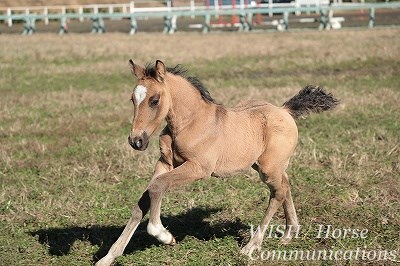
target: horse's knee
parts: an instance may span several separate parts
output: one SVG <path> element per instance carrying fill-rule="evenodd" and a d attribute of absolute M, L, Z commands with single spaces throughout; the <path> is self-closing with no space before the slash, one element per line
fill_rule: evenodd
<path fill-rule="evenodd" d="M 139 206 L 140 205 L 136 205 L 132 207 L 132 212 L 131 210 L 132 214 L 131 215 L 134 220 L 136 220 L 140 221 L 145 214 L 144 212 L 143 214 L 143 212 Z"/>
<path fill-rule="evenodd" d="M 282 202 L 285 200 L 286 196 L 288 190 L 285 188 L 283 187 L 273 192 L 273 196 L 277 201 Z"/>
<path fill-rule="evenodd" d="M 260 175 L 262 179 L 262 181 L 268 185 L 273 187 L 278 186 L 282 183 L 283 171 L 279 167 L 271 166 L 265 166 L 260 169 Z"/>
<path fill-rule="evenodd" d="M 150 199 L 149 192 L 147 191 L 145 191 L 139 200 L 138 204 L 135 204 L 132 208 L 132 215 L 131 213 L 132 218 L 139 221 L 146 215 L 150 208 Z"/>
<path fill-rule="evenodd" d="M 271 192 L 271 197 L 279 201 L 280 202 L 284 200 L 285 200 L 287 192 L 288 192 L 289 188 L 287 180 L 284 175 L 284 172 L 280 169 L 270 167 L 268 168 L 263 168 L 262 171 L 262 176 L 266 179 L 262 181 L 265 182 L 268 186 Z"/>
<path fill-rule="evenodd" d="M 147 190 L 149 193 L 150 199 L 153 199 L 154 197 L 158 197 L 162 195 L 167 189 L 167 184 L 163 184 L 165 183 L 163 182 L 156 177 L 149 185 L 147 189 Z"/>

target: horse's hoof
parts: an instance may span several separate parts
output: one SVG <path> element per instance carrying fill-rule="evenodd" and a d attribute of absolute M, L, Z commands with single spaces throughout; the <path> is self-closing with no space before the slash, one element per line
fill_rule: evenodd
<path fill-rule="evenodd" d="M 172 239 L 170 243 L 168 245 L 172 246 L 176 245 L 176 241 L 174 237 L 172 237 Z"/>
<path fill-rule="evenodd" d="M 104 257 L 95 264 L 95 266 L 109 266 L 113 263 L 114 259 L 108 256 L 106 256 Z"/>
<path fill-rule="evenodd" d="M 280 239 L 280 244 L 286 245 L 290 243 L 292 239 L 291 237 L 285 237 Z"/>
<path fill-rule="evenodd" d="M 242 248 L 240 252 L 242 254 L 246 256 L 251 256 L 251 255 L 254 251 L 255 250 L 261 250 L 261 247 L 257 245 L 250 245 L 248 244 Z"/>
<path fill-rule="evenodd" d="M 249 252 L 250 254 L 248 247 L 247 249 L 245 245 L 244 249 L 243 247 L 240 252 L 242 255 L 249 256 Z"/>

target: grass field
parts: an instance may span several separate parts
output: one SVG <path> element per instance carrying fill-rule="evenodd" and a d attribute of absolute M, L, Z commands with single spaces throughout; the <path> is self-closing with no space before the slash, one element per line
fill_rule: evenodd
<path fill-rule="evenodd" d="M 235 33 L 201 35 L 180 33 L 173 36 L 163 36 L 159 34 L 139 34 L 133 37 L 123 34 L 54 36 L 43 34 L 27 37 L 9 35 L 0 37 L 0 229 L 0 265 L 89 265 L 105 254 L 121 232 L 130 215 L 130 208 L 146 187 L 158 155 L 157 139 L 153 139 L 148 150 L 143 153 L 132 150 L 127 142 L 133 109 L 129 99 L 134 83 L 126 61 L 131 58 L 140 63 L 162 58 L 167 65 L 184 64 L 205 83 L 216 100 L 230 106 L 248 98 L 265 99 L 279 106 L 306 84 L 323 85 L 343 102 L 334 112 L 315 115 L 298 122 L 300 139 L 289 169 L 292 192 L 302 228 L 301 235 L 287 246 L 281 246 L 276 238 L 265 238 L 264 250 L 352 250 L 356 249 L 396 251 L 400 261 L 400 133 L 400 31 L 395 29 L 239 34 Z M 209 178 L 171 192 L 163 200 L 162 221 L 176 237 L 178 242 L 175 247 L 163 246 L 146 234 L 146 221 L 140 226 L 117 265 L 260 265 L 264 264 L 281 265 L 282 261 L 252 261 L 240 255 L 238 250 L 249 240 L 251 224 L 257 225 L 263 217 L 270 193 L 253 171 L 223 179 Z M 316 238 L 316 231 L 319 224 L 341 228 L 368 229 L 367 238 Z M 395 264 L 394 261 L 341 260 L 322 262 L 327 265 Z M 284 224 L 284 215 L 282 209 L 273 219 L 273 225 Z M 300 261 L 290 261 L 283 264 L 299 265 Z"/>

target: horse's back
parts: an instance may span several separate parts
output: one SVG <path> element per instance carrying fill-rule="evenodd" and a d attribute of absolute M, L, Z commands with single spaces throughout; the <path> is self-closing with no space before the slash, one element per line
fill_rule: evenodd
<path fill-rule="evenodd" d="M 274 106 L 273 105 L 265 101 L 261 100 L 247 100 L 239 103 L 235 106 L 231 108 L 230 109 L 230 110 L 238 112 L 254 109 L 270 106 Z"/>
<path fill-rule="evenodd" d="M 298 135 L 298 129 L 295 120 L 286 108 L 277 106 L 262 100 L 249 100 L 238 105 L 231 110 L 239 117 L 247 121 L 242 121 L 243 124 L 247 124 L 248 131 L 251 131 L 252 135 L 258 140 L 258 143 L 262 145 L 265 151 L 266 147 L 278 142 L 279 142 L 282 147 L 286 147 L 287 150 L 293 151 L 297 143 Z"/>
<path fill-rule="evenodd" d="M 255 117 L 262 117 L 261 121 L 262 120 L 266 120 L 270 125 L 287 124 L 287 128 L 291 128 L 295 127 L 297 131 L 297 127 L 293 118 L 290 114 L 285 108 L 276 106 L 272 104 L 262 100 L 248 100 L 239 103 L 234 107 L 229 109 L 233 112 L 239 114 L 243 114 L 246 118 L 246 116 Z M 249 123 L 257 123 L 257 121 L 253 121 L 250 118 Z"/>

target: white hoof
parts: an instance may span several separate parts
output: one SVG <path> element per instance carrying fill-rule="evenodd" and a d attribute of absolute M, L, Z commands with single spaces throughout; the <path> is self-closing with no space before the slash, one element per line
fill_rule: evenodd
<path fill-rule="evenodd" d="M 170 232 L 166 229 L 164 228 L 162 224 L 153 224 L 149 222 L 148 227 L 147 225 L 147 230 L 149 234 L 157 238 L 161 243 L 169 245 L 175 245 L 176 242 L 174 238 Z"/>
<path fill-rule="evenodd" d="M 292 237 L 284 237 L 280 239 L 280 243 L 284 245 L 286 245 L 290 243 L 292 239 Z"/>
<path fill-rule="evenodd" d="M 172 239 L 170 243 L 168 245 L 174 246 L 176 243 L 176 241 L 174 237 L 172 237 Z"/>

